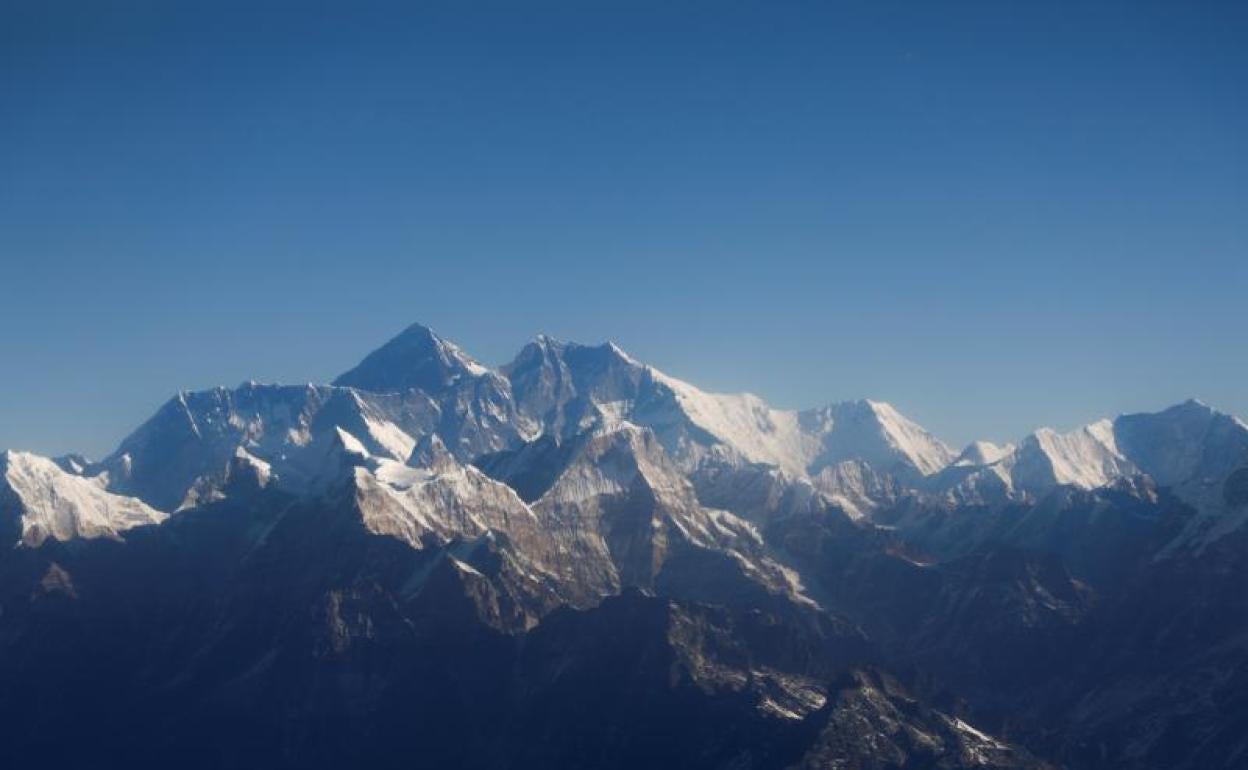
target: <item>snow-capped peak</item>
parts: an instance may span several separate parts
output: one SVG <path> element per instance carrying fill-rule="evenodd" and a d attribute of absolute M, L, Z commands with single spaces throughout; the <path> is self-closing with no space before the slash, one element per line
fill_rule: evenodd
<path fill-rule="evenodd" d="M 1050 428 L 1041 428 L 1023 439 L 1015 453 L 1013 465 L 1013 480 L 1020 488 L 1038 490 L 1057 484 L 1075 486 L 1087 489 L 1101 487 L 1115 479 L 1136 472 L 1135 466 L 1118 451 L 1112 421 L 1104 419 L 1065 433 L 1059 433 Z"/>
<path fill-rule="evenodd" d="M 1180 484 L 1197 476 L 1224 475 L 1243 460 L 1243 449 L 1248 428 L 1231 416 L 1220 413 L 1197 400 L 1192 399 L 1159 412 L 1123 415 L 1113 422 L 1116 444 L 1145 472 L 1164 485 Z M 1217 465 L 1220 460 L 1231 463 L 1227 467 L 1209 468 L 1210 461 Z"/>
<path fill-rule="evenodd" d="M 881 505 L 910 489 L 943 490 L 946 482 L 1001 490 L 1037 494 L 1060 484 L 1092 489 L 1143 471 L 1163 485 L 1198 484 L 1202 490 L 1247 463 L 1248 431 L 1242 423 L 1193 400 L 1153 415 L 1132 415 L 1096 422 L 1065 434 L 1041 428 L 1014 447 L 976 441 L 959 454 L 885 401 L 849 401 L 800 412 L 773 408 L 756 395 L 711 393 L 636 360 L 613 342 L 585 346 L 540 335 L 496 373 L 426 327 L 413 324 L 328 386 L 287 387 L 249 382 L 233 390 L 181 391 L 101 464 L 69 459 L 52 465 L 77 489 L 84 478 L 99 492 L 125 500 L 138 498 L 155 511 L 179 511 L 249 488 L 231 484 L 231 468 L 242 462 L 261 483 L 288 492 L 314 492 L 339 466 L 324 467 L 327 446 L 368 459 L 434 468 L 469 463 L 489 453 L 508 451 L 546 435 L 556 442 L 632 426 L 650 431 L 683 475 L 760 463 L 817 486 L 824 493 Z M 977 479 L 980 468 L 996 477 Z"/>
<path fill-rule="evenodd" d="M 734 450 L 749 461 L 767 463 L 799 476 L 805 474 L 816 448 L 814 440 L 802 432 L 796 412 L 773 409 L 760 398 L 750 393 L 732 394 L 710 393 L 650 367 L 648 371 L 655 382 L 671 391 L 679 408 L 692 424 Z"/>
<path fill-rule="evenodd" d="M 959 466 L 977 466 L 990 465 L 999 461 L 1011 454 L 1016 447 L 1012 444 L 998 445 L 990 441 L 978 440 L 969 444 L 952 464 Z"/>
<path fill-rule="evenodd" d="M 946 466 L 955 456 L 942 442 L 883 402 L 862 401 L 803 412 L 776 409 L 750 393 L 730 394 L 709 392 L 638 361 L 611 342 L 594 347 L 560 342 L 543 335 L 525 348 L 512 363 L 502 367 L 521 410 L 558 435 L 583 429 L 587 416 L 614 424 L 622 420 L 652 429 L 681 466 L 691 470 L 709 457 L 770 464 L 800 478 L 826 465 L 849 459 L 865 459 L 887 473 L 901 468 L 924 476 Z"/>
<path fill-rule="evenodd" d="M 966 472 L 948 475 L 942 481 L 962 484 L 967 479 L 985 479 L 989 472 L 1008 482 L 1008 487 L 1039 496 L 1060 485 L 1090 490 L 1119 483 L 1144 473 L 1156 484 L 1173 489 L 1176 494 L 1201 511 L 1218 510 L 1222 482 L 1248 463 L 1248 429 L 1239 419 L 1220 413 L 1197 400 L 1189 400 L 1158 412 L 1122 415 L 1113 420 L 1102 419 L 1064 433 L 1046 427 L 1037 430 L 1012 447 L 1001 447 L 978 441 L 967 448 L 952 466 L 967 472 L 983 468 L 984 474 L 968 476 Z"/>
<path fill-rule="evenodd" d="M 954 456 L 952 450 L 945 444 L 919 425 L 901 414 L 889 403 L 870 400 L 865 401 L 874 413 L 893 446 L 910 460 L 921 473 L 929 475 L 947 466 Z"/>
<path fill-rule="evenodd" d="M 3 483 L 17 500 L 21 544 L 35 548 L 47 539 L 66 540 L 75 538 L 118 537 L 120 533 L 133 527 L 161 522 L 168 516 L 134 498 L 113 494 L 105 489 L 106 477 L 84 477 L 66 471 L 50 459 L 24 452 L 6 451 L 0 457 Z"/>
<path fill-rule="evenodd" d="M 490 370 L 472 358 L 456 345 L 444 339 L 425 326 L 414 324 L 364 358 L 359 365 L 339 376 L 333 384 L 373 392 L 401 392 L 418 388 L 430 393 L 439 393 L 464 377 L 480 378 L 489 374 Z"/>
<path fill-rule="evenodd" d="M 902 415 L 888 403 L 870 400 L 860 400 L 840 403 L 801 413 L 802 426 L 819 438 L 821 450 L 812 461 L 813 470 L 849 460 L 864 460 L 877 470 L 889 472 L 908 469 L 924 476 L 933 474 L 951 463 L 955 455 L 950 448 L 922 427 Z"/>

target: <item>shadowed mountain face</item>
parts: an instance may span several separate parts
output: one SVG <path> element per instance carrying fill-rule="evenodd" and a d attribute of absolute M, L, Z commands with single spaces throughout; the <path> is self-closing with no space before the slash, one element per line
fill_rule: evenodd
<path fill-rule="evenodd" d="M 11 768 L 100 764 L 130 767 L 769 768 L 1232 768 L 1248 758 L 1248 605 L 1248 426 L 1197 402 L 1093 424 L 1064 435 L 1044 429 L 1003 448 L 980 441 L 958 454 L 889 405 L 865 400 L 790 413 L 752 396 L 707 393 L 634 360 L 614 345 L 584 346 L 539 337 L 506 366 L 492 371 L 426 328 L 414 325 L 327 386 L 256 385 L 178 394 L 101 462 L 7 452 L 0 456 L 0 535 L 15 546 L 0 552 L 0 721 Z"/>

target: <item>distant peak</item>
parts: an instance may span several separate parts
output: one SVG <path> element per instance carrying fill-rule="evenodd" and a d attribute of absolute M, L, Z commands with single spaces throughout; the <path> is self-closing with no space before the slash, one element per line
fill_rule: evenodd
<path fill-rule="evenodd" d="M 337 378 L 333 384 L 374 392 L 398 392 L 415 389 L 436 393 L 450 386 L 463 377 L 480 377 L 488 374 L 489 370 L 464 352 L 461 348 L 441 337 L 424 325 L 417 323 L 408 327 L 381 347 L 364 358 L 359 365 Z"/>
<path fill-rule="evenodd" d="M 885 469 L 900 459 L 923 475 L 929 475 L 943 468 L 955 459 L 955 453 L 936 437 L 885 402 L 865 399 L 834 403 L 822 408 L 802 413 L 800 419 L 814 432 L 822 437 L 823 449 L 815 465 L 828 465 L 850 459 L 863 459 Z"/>
<path fill-rule="evenodd" d="M 535 338 L 535 343 L 545 348 L 561 351 L 565 350 L 588 351 L 595 351 L 622 359 L 629 363 L 640 365 L 637 361 L 612 340 L 594 344 L 579 343 L 560 340 L 544 334 L 540 334 Z"/>
<path fill-rule="evenodd" d="M 391 341 L 401 340 L 405 339 L 410 340 L 418 340 L 426 342 L 430 344 L 437 344 L 444 341 L 442 337 L 436 333 L 433 329 L 420 323 L 413 323 L 398 333 Z"/>
<path fill-rule="evenodd" d="M 1172 408 L 1172 409 L 1179 410 L 1206 413 L 1211 413 L 1215 411 L 1214 409 L 1200 399 L 1194 398 L 1190 398 Z"/>
<path fill-rule="evenodd" d="M 565 350 L 572 345 L 552 336 L 543 333 L 537 335 L 532 342 L 524 347 L 528 350 L 534 350 L 539 351 L 542 355 L 558 354 Z"/>
<path fill-rule="evenodd" d="M 827 405 L 824 410 L 834 414 L 838 413 L 842 415 L 855 414 L 873 414 L 877 415 L 896 411 L 891 405 L 886 402 L 862 398 L 834 402 Z"/>
<path fill-rule="evenodd" d="M 538 333 L 533 340 L 523 346 L 512 361 L 500 367 L 502 374 L 509 378 L 525 368 L 548 365 L 553 360 L 559 357 L 566 348 L 566 344 L 544 333 Z"/>
<path fill-rule="evenodd" d="M 954 464 L 963 465 L 990 465 L 1004 458 L 1014 450 L 1013 444 L 998 445 L 990 441 L 978 440 L 970 443 L 960 454 Z"/>

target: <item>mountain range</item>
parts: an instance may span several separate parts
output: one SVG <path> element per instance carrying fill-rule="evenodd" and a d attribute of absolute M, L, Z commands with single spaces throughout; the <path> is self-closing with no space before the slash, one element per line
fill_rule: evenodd
<path fill-rule="evenodd" d="M 1248 424 L 1196 401 L 1095 422 L 1064 434 L 1043 428 L 1003 447 L 984 441 L 953 449 L 886 403 L 864 399 L 790 412 L 752 396 L 709 393 L 637 361 L 612 343 L 588 346 L 538 336 L 503 367 L 489 368 L 426 327 L 414 324 L 327 385 L 256 384 L 176 394 L 102 460 L 5 451 L 0 465 L 0 589 L 0 725 L 13 766 L 370 767 L 1044 768 L 1234 768 L 1248 760 Z"/>

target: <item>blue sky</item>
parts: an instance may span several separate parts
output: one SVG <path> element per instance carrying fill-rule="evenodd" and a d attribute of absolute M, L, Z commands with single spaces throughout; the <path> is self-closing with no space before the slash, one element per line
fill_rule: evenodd
<path fill-rule="evenodd" d="M 488 363 L 503 362 L 537 331 L 584 342 L 612 338 L 639 358 L 709 389 L 753 391 L 784 407 L 861 397 L 885 399 L 951 442 L 1013 438 L 1045 423 L 1062 429 L 1105 414 L 1159 407 L 1192 396 L 1245 416 L 1248 404 L 1248 4 L 1202 2 L 440 3 L 0 2 L 0 446 L 101 455 L 177 389 L 259 381 L 326 381 L 413 320 L 429 324 Z"/>

